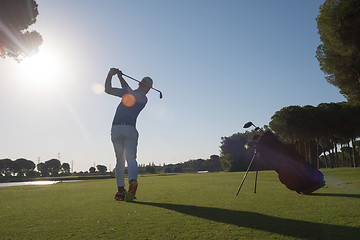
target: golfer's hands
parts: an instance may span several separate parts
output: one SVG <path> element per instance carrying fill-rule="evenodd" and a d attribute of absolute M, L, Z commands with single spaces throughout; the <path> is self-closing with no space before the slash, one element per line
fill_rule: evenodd
<path fill-rule="evenodd" d="M 119 70 L 116 68 L 110 68 L 110 70 L 108 74 L 112 76 L 116 74 L 118 74 Z"/>

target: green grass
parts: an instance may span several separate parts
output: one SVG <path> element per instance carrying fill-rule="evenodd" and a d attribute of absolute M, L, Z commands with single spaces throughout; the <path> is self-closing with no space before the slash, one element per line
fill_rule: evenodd
<path fill-rule="evenodd" d="M 148 175 L 140 176 L 136 203 L 117 202 L 113 198 L 116 190 L 115 179 L 92 180 L 43 186 L 0 187 L 0 239 L 315 239 L 357 239 L 360 235 L 360 169 L 343 168 L 323 170 L 328 185 L 311 195 L 301 195 L 289 190 L 278 181 L 276 172 L 268 171 L 259 173 L 257 193 L 253 194 L 255 173 L 250 173 L 238 197 L 235 196 L 244 173 L 221 173 L 187 174 L 156 176 Z"/>

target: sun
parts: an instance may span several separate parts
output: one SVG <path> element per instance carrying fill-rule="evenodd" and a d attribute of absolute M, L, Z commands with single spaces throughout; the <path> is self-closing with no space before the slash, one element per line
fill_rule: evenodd
<path fill-rule="evenodd" d="M 59 80 L 61 72 L 62 65 L 60 59 L 60 55 L 48 48 L 42 47 L 37 54 L 34 55 L 25 59 L 20 63 L 24 81 L 30 86 L 38 89 L 42 89 L 47 88 L 56 84 Z"/>

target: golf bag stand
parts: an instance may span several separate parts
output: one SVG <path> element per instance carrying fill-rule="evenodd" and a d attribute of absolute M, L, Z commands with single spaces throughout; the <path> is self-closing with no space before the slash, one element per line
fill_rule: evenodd
<path fill-rule="evenodd" d="M 256 158 L 256 165 L 257 163 L 256 169 L 255 184 L 254 189 L 254 193 L 256 193 L 257 183 L 258 176 L 259 166 L 259 158 Z"/>
<path fill-rule="evenodd" d="M 257 153 L 255 148 L 255 150 L 253 156 L 249 164 L 246 172 L 243 178 L 239 188 L 236 195 L 237 197 L 239 193 L 245 180 L 247 176 L 251 166 L 253 162 L 256 157 Z M 256 185 L 258 173 L 258 169 L 259 165 L 258 158 L 257 159 L 257 167 L 256 171 L 255 186 L 254 193 L 256 193 Z"/>

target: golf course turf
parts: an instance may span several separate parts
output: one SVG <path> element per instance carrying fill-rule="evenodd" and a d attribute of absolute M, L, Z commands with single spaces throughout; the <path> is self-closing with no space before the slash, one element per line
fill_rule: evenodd
<path fill-rule="evenodd" d="M 245 172 L 230 173 L 226 172 L 194 174 L 145 175 L 139 176 L 139 186 L 137 194 L 137 200 L 131 203 L 114 201 L 113 197 L 116 191 L 115 179 L 90 180 L 50 185 L 34 186 L 4 187 L 0 188 L 0 239 L 315 239 L 357 239 L 360 235 L 360 168 L 341 168 L 337 169 L 321 169 L 325 176 L 326 186 L 309 195 L 301 195 L 289 190 L 280 183 L 274 171 L 259 171 L 257 193 L 253 194 L 255 173 L 250 172 L 238 196 L 235 195 Z"/>

